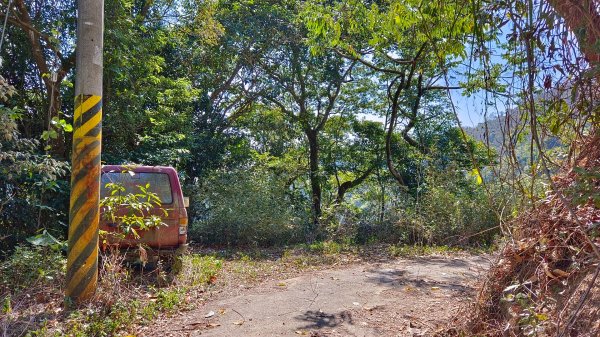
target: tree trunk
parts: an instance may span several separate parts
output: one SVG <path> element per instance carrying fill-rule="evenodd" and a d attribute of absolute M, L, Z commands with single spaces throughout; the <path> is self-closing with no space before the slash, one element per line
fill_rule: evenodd
<path fill-rule="evenodd" d="M 377 179 L 380 186 L 381 193 L 380 204 L 379 224 L 382 225 L 384 220 L 385 210 L 385 185 L 378 168 L 377 173 Z"/>
<path fill-rule="evenodd" d="M 574 33 L 578 40 L 580 48 L 586 58 L 592 65 L 600 63 L 600 54 L 596 46 L 597 43 L 600 39 L 600 14 L 597 8 L 599 4 L 597 0 L 548 0 L 548 2 L 553 8 L 556 13 L 565 19 L 567 25 L 570 31 Z"/>
<path fill-rule="evenodd" d="M 359 185 L 372 173 L 375 168 L 375 166 L 373 166 L 366 171 L 354 180 L 344 182 L 338 187 L 338 191 L 336 201 L 337 204 L 341 204 L 343 202 L 345 195 L 346 192 L 351 189 Z"/>
<path fill-rule="evenodd" d="M 37 67 L 45 87 L 48 101 L 48 107 L 47 112 L 44 117 L 44 128 L 48 131 L 55 127 L 51 125 L 52 118 L 59 117 L 59 113 L 61 109 L 60 84 L 72 67 L 75 60 L 75 53 L 73 52 L 65 59 L 59 49 L 53 46 L 48 36 L 35 29 L 28 9 L 23 0 L 15 0 L 14 4 L 15 8 L 14 18 L 9 18 L 10 22 L 23 30 L 27 35 L 30 42 L 32 56 L 33 60 Z M 67 154 L 64 136 L 62 130 L 57 130 L 58 137 L 49 140 L 48 144 L 51 148 L 50 152 L 56 157 L 62 159 L 66 159 Z M 56 74 L 56 82 L 52 81 L 52 70 L 47 59 L 47 52 L 54 53 L 60 60 L 60 65 Z M 39 39 L 43 40 L 47 43 L 43 46 Z"/>
<path fill-rule="evenodd" d="M 392 142 L 395 129 L 398 117 L 398 105 L 400 95 L 402 91 L 406 89 L 407 85 L 405 81 L 406 80 L 404 74 L 400 78 L 400 82 L 397 87 L 391 100 L 391 113 L 388 122 L 388 127 L 385 138 L 385 144 L 386 164 L 389 170 L 392 175 L 401 186 L 406 186 L 406 185 L 400 173 L 396 168 L 393 162 L 392 153 Z M 408 83 L 410 83 L 412 76 L 412 71 L 408 79 Z"/>
<path fill-rule="evenodd" d="M 392 112 L 388 128 L 386 135 L 385 142 L 386 164 L 389 170 L 392 175 L 401 186 L 406 186 L 405 182 L 400 173 L 396 168 L 393 162 L 392 149 L 392 140 L 394 132 L 397 116 L 397 107 L 392 107 Z"/>
<path fill-rule="evenodd" d="M 312 202 L 312 228 L 313 232 L 312 235 L 315 235 L 314 230 L 318 229 L 320 218 L 322 214 L 321 205 L 321 187 L 319 167 L 319 149 L 317 131 L 312 129 L 304 129 L 309 143 L 309 173 L 311 186 Z"/>

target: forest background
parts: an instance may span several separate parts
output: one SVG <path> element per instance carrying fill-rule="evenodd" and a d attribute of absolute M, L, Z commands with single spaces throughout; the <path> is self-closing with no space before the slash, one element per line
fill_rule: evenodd
<path fill-rule="evenodd" d="M 310 1 L 106 0 L 103 113 L 103 164 L 171 165 L 179 171 L 186 195 L 190 196 L 190 240 L 210 245 L 269 246 L 328 240 L 350 243 L 387 242 L 391 243 L 489 246 L 509 231 L 508 221 L 543 198 L 549 188 L 547 176 L 572 159 L 574 145 L 586 135 L 597 120 L 593 75 L 575 37 L 587 42 L 586 31 L 572 31 L 549 1 Z M 70 146 L 72 134 L 76 1 L 63 0 L 13 0 L 7 17 L 8 0 L 2 0 L 1 14 L 7 23 L 1 48 L 0 163 L 0 252 L 4 258 L 34 234 L 67 239 Z M 484 122 L 472 128 L 462 128 L 453 97 L 458 93 L 480 96 L 479 113 Z"/>

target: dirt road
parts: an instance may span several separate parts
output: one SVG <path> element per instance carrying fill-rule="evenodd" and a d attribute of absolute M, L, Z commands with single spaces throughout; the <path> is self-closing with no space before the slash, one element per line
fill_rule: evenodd
<path fill-rule="evenodd" d="M 429 257 L 394 260 L 382 263 L 368 263 L 348 266 L 338 269 L 315 271 L 292 279 L 265 282 L 239 295 L 226 298 L 218 298 L 202 303 L 195 309 L 158 322 L 144 331 L 140 331 L 140 335 L 156 336 L 337 336 L 424 336 L 451 317 L 461 302 L 470 300 L 473 294 L 473 286 L 478 276 L 489 264 L 488 258 L 480 256 L 450 258 L 442 257 Z"/>

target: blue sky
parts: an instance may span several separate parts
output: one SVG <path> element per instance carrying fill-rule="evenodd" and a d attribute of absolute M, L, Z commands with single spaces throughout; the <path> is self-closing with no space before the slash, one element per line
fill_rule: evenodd
<path fill-rule="evenodd" d="M 462 126 L 474 126 L 484 121 L 484 115 L 483 111 L 484 107 L 483 102 L 485 101 L 485 97 L 481 97 L 484 93 L 478 93 L 470 97 L 462 96 L 462 90 L 453 90 L 451 94 L 459 119 L 461 122 Z"/>

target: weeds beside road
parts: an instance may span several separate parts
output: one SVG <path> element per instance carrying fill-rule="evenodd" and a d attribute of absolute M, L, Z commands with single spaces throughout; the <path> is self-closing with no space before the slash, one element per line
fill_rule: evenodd
<path fill-rule="evenodd" d="M 64 309 L 63 292 L 65 260 L 60 253 L 49 248 L 33 247 L 19 247 L 8 260 L 1 263 L 0 284 L 0 299 L 2 303 L 2 314 L 0 320 L 0 335 L 13 336 L 115 336 L 132 334 L 154 321 L 159 316 L 170 316 L 180 311 L 192 309 L 211 299 L 236 295 L 261 283 L 276 280 L 282 280 L 320 269 L 344 266 L 366 261 L 388 261 L 400 256 L 443 254 L 458 254 L 455 249 L 444 247 L 366 246 L 343 245 L 333 242 L 323 242 L 310 245 L 302 245 L 284 249 L 250 249 L 244 250 L 196 248 L 182 259 L 182 269 L 175 275 L 161 266 L 152 270 L 143 270 L 126 267 L 119 255 L 110 255 L 103 259 L 98 291 L 93 301 L 70 310 Z"/>

